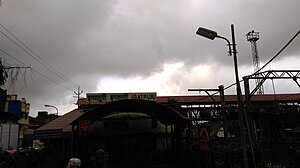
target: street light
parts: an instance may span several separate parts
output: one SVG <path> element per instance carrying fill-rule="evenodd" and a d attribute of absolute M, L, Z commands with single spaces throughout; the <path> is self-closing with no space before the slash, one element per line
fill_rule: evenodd
<path fill-rule="evenodd" d="M 229 49 L 229 55 L 231 56 L 233 52 L 234 64 L 235 71 L 236 85 L 237 99 L 238 103 L 239 115 L 239 122 L 241 138 L 242 149 L 243 157 L 243 166 L 244 168 L 248 168 L 248 163 L 247 154 L 245 137 L 244 128 L 244 114 L 242 104 L 241 89 L 240 85 L 238 72 L 237 55 L 234 30 L 234 26 L 235 25 L 231 24 L 232 44 L 230 42 L 227 38 L 220 36 L 215 31 L 200 27 L 197 31 L 196 34 L 212 40 L 213 40 L 216 38 L 220 38 L 226 41 L 228 45 Z M 232 45 L 232 49 L 231 51 L 231 47 Z"/>
<path fill-rule="evenodd" d="M 229 55 L 231 56 L 232 54 L 230 41 L 226 38 L 218 35 L 217 32 L 216 32 L 212 30 L 207 29 L 202 27 L 199 27 L 196 33 L 197 34 L 206 38 L 213 40 L 216 38 L 220 38 L 226 41 L 228 45 L 229 49 Z"/>
<path fill-rule="evenodd" d="M 56 113 L 58 117 L 58 108 L 52 105 L 45 104 L 45 107 L 50 107 L 55 108 L 57 113 Z"/>

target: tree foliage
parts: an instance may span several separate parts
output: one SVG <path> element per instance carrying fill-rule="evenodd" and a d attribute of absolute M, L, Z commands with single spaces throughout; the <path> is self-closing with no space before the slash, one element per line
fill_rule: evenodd
<path fill-rule="evenodd" d="M 7 71 L 5 69 L 3 65 L 1 59 L 0 61 L 0 86 L 3 86 L 5 84 L 6 80 L 8 77 Z"/>

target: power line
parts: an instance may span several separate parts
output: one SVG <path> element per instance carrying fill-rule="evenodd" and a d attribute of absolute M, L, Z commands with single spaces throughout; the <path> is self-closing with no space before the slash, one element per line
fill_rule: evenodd
<path fill-rule="evenodd" d="M 0 31 L 2 34 L 16 45 L 30 56 L 43 66 L 60 78 L 70 84 L 71 86 L 76 87 L 78 86 L 73 82 L 65 77 L 62 73 L 58 72 L 55 68 L 50 65 L 39 56 L 32 50 L 23 42 L 17 37 L 12 33 L 4 26 L 0 23 L 0 26 L 3 28 L 12 36 L 20 43 L 26 48 L 27 49 L 25 49 L 8 36 L 2 31 L 0 29 Z M 29 50 L 31 53 L 30 53 L 26 50 Z M 34 54 L 32 56 L 31 52 L 32 53 Z"/>
<path fill-rule="evenodd" d="M 285 44 L 287 45 L 283 45 L 285 46 L 274 56 L 263 66 L 254 73 L 255 74 L 259 72 L 264 68 L 270 63 L 277 57 L 280 55 L 278 54 L 281 54 L 290 44 L 300 33 L 300 28 L 297 33 Z"/>
<path fill-rule="evenodd" d="M 72 90 L 74 89 L 69 88 L 54 80 L 40 72 L 31 67 L 29 68 L 31 69 L 38 74 L 51 81 L 57 84 L 66 89 L 74 91 Z M 13 56 L 2 49 L 0 47 L 0 51 L 2 52 L 8 56 L 19 62 L 25 66 L 27 66 L 26 64 Z"/>
<path fill-rule="evenodd" d="M 255 72 L 252 75 L 256 74 L 262 70 L 264 68 L 270 63 L 284 51 L 291 43 L 300 33 L 300 28 L 297 33 L 285 44 L 281 50 L 279 50 L 279 52 L 272 57 L 265 65 L 260 68 Z M 235 85 L 237 83 L 234 83 L 224 88 L 224 90 L 226 90 Z M 243 79 L 239 81 L 240 82 L 244 81 L 243 80 Z M 216 94 L 219 92 L 214 93 Z"/>
<path fill-rule="evenodd" d="M 1 33 L 15 44 L 30 56 L 33 58 L 42 65 L 50 71 L 56 75 L 63 80 L 67 82 L 74 87 L 77 85 L 73 82 L 69 80 L 67 80 L 67 78 L 46 62 L 33 51 L 17 37 L 12 33 L 5 27 L 0 23 L 1 28 L 2 27 L 11 35 L 24 46 L 35 55 L 36 56 L 34 56 L 28 52 L 22 47 L 9 37 L 3 32 L 0 30 Z M 40 59 L 37 59 L 38 58 Z"/>
<path fill-rule="evenodd" d="M 13 56 L 8 53 L 2 49 L 0 47 L 0 51 L 7 55 L 8 56 L 12 58 L 18 62 L 19 62 L 25 66 L 28 66 L 26 64 Z"/>

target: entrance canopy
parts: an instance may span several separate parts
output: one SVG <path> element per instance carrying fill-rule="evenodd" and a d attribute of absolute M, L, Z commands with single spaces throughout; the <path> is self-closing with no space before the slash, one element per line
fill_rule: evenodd
<path fill-rule="evenodd" d="M 165 105 L 159 104 L 154 101 L 144 100 L 131 99 L 127 99 L 125 100 L 113 101 L 105 104 L 89 111 L 88 111 L 84 114 L 75 120 L 72 124 L 77 124 L 79 121 L 84 120 L 90 120 L 91 123 L 100 119 L 103 117 L 116 112 L 121 113 L 132 112 L 145 114 L 153 116 L 164 124 L 176 124 L 185 123 L 189 121 L 189 118 L 186 117 L 181 114 L 172 108 L 169 107 Z"/>

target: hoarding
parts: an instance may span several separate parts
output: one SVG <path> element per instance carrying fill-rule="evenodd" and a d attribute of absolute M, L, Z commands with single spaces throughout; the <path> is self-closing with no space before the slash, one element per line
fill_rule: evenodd
<path fill-rule="evenodd" d="M 22 106 L 22 102 L 19 100 L 8 100 L 6 103 L 5 111 L 12 114 L 18 118 L 20 118 L 21 114 Z"/>
<path fill-rule="evenodd" d="M 157 95 L 156 97 L 156 92 L 143 92 L 139 93 L 88 93 L 86 94 L 87 96 L 88 101 L 93 102 L 98 102 L 107 103 L 112 101 L 125 100 L 130 99 L 143 100 L 156 101 Z"/>

